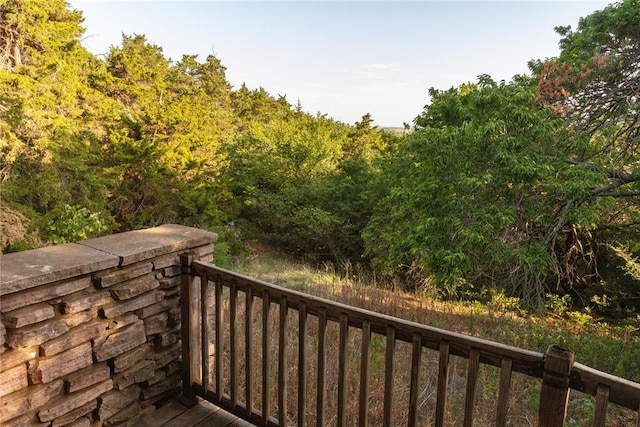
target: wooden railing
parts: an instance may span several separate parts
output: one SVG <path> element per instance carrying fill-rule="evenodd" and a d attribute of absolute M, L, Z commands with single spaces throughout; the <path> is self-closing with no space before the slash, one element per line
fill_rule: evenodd
<path fill-rule="evenodd" d="M 199 396 L 256 425 L 272 426 L 297 425 L 400 425 L 416 426 L 423 423 L 418 413 L 426 411 L 418 402 L 422 392 L 421 381 L 430 376 L 423 373 L 426 353 L 432 353 L 437 377 L 432 422 L 436 426 L 445 426 L 447 413 L 447 394 L 452 355 L 466 359 L 466 384 L 462 396 L 463 426 L 473 426 L 481 367 L 485 365 L 498 367 L 494 420 L 497 426 L 505 426 L 507 421 L 512 372 L 539 380 L 538 426 L 554 427 L 564 425 L 570 390 L 576 390 L 595 397 L 593 426 L 604 426 L 609 402 L 640 414 L 640 384 L 609 375 L 574 362 L 572 353 L 553 345 L 543 354 L 439 329 L 349 306 L 274 285 L 197 261 L 186 254 L 183 259 L 182 299 L 182 326 L 183 394 L 191 398 Z M 383 394 L 371 395 L 372 359 L 380 366 Z M 404 369 L 408 389 L 401 400 L 393 394 L 398 390 L 397 374 Z M 372 420 L 370 402 L 382 400 L 382 410 Z M 326 388 L 329 375 L 338 382 L 330 397 Z M 406 351 L 406 360 L 398 361 L 401 345 Z M 398 407 L 407 407 L 407 411 L 400 411 L 404 419 L 398 420 Z M 273 316 L 274 306 L 278 307 L 278 316 Z"/>

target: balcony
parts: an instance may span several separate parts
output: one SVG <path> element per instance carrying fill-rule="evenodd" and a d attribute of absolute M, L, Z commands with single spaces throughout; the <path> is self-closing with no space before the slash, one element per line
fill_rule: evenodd
<path fill-rule="evenodd" d="M 552 345 L 544 354 L 438 329 L 307 295 L 210 265 L 216 234 L 182 226 L 168 225 L 160 227 L 1 256 L 0 309 L 3 318 L 0 328 L 0 424 L 5 425 L 99 426 L 163 425 L 300 425 L 437 425 L 520 424 L 509 408 L 520 383 L 527 382 L 540 410 L 531 425 L 563 426 L 570 392 L 594 396 L 593 426 L 605 425 L 608 407 L 622 407 L 639 414 L 640 385 L 575 363 L 571 352 Z M 477 401 L 491 394 L 490 421 L 478 412 Z"/>

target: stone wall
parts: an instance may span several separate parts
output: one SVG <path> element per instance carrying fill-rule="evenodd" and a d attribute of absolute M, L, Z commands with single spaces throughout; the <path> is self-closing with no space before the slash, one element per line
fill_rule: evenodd
<path fill-rule="evenodd" d="M 138 415 L 152 412 L 158 402 L 180 392 L 180 253 L 193 252 L 195 259 L 211 261 L 216 234 L 175 224 L 0 256 L 0 387 L 0 426 L 47 426 L 134 425 Z"/>

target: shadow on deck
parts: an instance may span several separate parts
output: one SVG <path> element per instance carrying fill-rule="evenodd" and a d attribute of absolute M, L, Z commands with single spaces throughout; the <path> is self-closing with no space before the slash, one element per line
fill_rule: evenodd
<path fill-rule="evenodd" d="M 190 407 L 178 398 L 170 400 L 158 409 L 143 416 L 136 425 L 140 427 L 214 427 L 252 427 L 253 425 L 204 400 L 199 400 L 197 405 Z"/>

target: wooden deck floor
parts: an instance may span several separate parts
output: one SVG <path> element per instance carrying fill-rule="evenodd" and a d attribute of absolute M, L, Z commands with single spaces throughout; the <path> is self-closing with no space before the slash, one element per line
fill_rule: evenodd
<path fill-rule="evenodd" d="M 185 404 L 175 399 L 168 402 L 158 409 L 144 416 L 136 425 L 139 427 L 244 427 L 253 427 L 253 425 L 229 413 L 206 401 L 200 401 L 197 405 L 190 408 Z"/>

